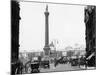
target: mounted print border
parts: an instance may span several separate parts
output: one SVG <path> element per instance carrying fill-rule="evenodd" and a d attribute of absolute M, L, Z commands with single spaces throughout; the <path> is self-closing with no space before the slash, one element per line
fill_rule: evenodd
<path fill-rule="evenodd" d="M 21 74 L 31 74 L 35 73 L 54 72 L 82 70 L 96 69 L 96 6 L 94 5 L 88 5 L 74 4 L 60 3 L 44 2 L 30 1 L 26 0 L 28 1 L 11 0 L 11 73 L 12 75 Z"/>

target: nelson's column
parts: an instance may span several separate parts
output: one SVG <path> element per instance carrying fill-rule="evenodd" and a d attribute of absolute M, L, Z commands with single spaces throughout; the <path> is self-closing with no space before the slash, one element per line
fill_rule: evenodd
<path fill-rule="evenodd" d="M 45 45 L 43 49 L 44 49 L 44 54 L 45 56 L 49 56 L 50 54 L 49 39 L 49 25 L 48 21 L 49 17 L 48 19 L 49 15 L 48 8 L 48 5 L 46 5 L 46 11 L 44 12 L 45 16 Z"/>

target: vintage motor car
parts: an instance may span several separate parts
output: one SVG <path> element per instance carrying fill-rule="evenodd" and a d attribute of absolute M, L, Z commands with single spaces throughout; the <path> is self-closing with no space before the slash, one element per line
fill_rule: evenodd
<path fill-rule="evenodd" d="M 67 57 L 59 57 L 61 58 L 57 59 L 57 62 L 60 64 L 67 64 L 68 62 L 68 61 Z"/>
<path fill-rule="evenodd" d="M 73 57 L 69 60 L 71 60 L 71 66 L 77 66 L 79 64 L 78 59 L 79 58 Z"/>
<path fill-rule="evenodd" d="M 40 71 L 40 67 L 39 69 L 40 65 L 39 61 L 36 57 L 33 61 L 32 59 L 31 66 L 31 73 L 39 73 Z"/>
<path fill-rule="evenodd" d="M 50 68 L 50 61 L 48 59 L 44 58 L 43 58 L 40 63 L 40 66 L 43 68 Z"/>

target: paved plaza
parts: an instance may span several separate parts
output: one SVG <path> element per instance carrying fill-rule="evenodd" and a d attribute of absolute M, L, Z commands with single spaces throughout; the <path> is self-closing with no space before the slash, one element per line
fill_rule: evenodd
<path fill-rule="evenodd" d="M 41 68 L 40 71 L 41 72 L 56 72 L 61 71 L 59 72 L 63 71 L 67 71 L 80 70 L 84 70 L 86 68 L 81 68 L 78 66 L 71 66 L 71 64 L 59 64 L 55 67 L 54 68 L 54 64 L 50 64 L 50 68 L 49 69 L 45 69 Z"/>

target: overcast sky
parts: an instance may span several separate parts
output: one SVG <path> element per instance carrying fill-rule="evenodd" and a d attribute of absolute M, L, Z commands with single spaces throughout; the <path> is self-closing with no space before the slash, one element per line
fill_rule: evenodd
<path fill-rule="evenodd" d="M 50 42 L 55 39 L 59 41 L 58 42 L 57 49 L 63 49 L 68 46 L 73 46 L 73 48 L 76 43 L 78 43 L 80 45 L 84 45 L 85 47 L 85 31 L 84 14 L 84 6 L 72 5 L 55 4 L 48 4 L 48 10 L 50 14 L 49 15 L 49 42 Z M 20 51 L 26 50 L 27 51 L 33 51 L 31 50 L 38 51 L 42 51 L 45 43 L 45 17 L 44 13 L 45 11 L 46 5 L 47 4 L 43 3 L 20 2 L 20 18 L 21 16 L 20 25 L 20 39 L 19 37 L 20 41 Z"/>

